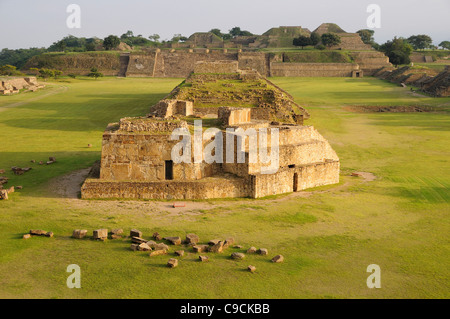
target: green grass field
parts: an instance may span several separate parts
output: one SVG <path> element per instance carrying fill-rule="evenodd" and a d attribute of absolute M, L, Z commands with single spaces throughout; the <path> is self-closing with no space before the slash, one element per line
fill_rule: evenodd
<path fill-rule="evenodd" d="M 314 125 L 330 142 L 341 159 L 341 180 L 339 184 L 288 195 L 255 200 L 216 200 L 187 202 L 187 209 L 175 211 L 167 202 L 145 201 L 84 201 L 74 198 L 63 198 L 55 193 L 60 176 L 89 166 L 100 157 L 102 133 L 108 123 L 117 121 L 120 117 L 146 115 L 150 106 L 166 95 L 181 79 L 117 78 L 81 79 L 50 82 L 43 91 L 0 97 L 0 169 L 6 169 L 10 182 L 4 186 L 23 185 L 23 189 L 10 194 L 10 201 L 0 201 L 0 298 L 449 298 L 449 235 L 450 137 L 449 98 L 436 99 L 411 93 L 408 89 L 375 79 L 321 78 L 275 78 L 271 80 L 292 94 L 300 105 L 305 106 L 312 116 L 306 124 Z M 179 268 L 169 269 L 165 265 L 171 255 L 150 258 L 147 253 L 129 251 L 129 241 L 115 240 L 99 242 L 88 239 L 70 239 L 73 229 L 88 229 L 90 234 L 97 228 L 123 228 L 125 232 L 138 227 L 147 239 L 156 231 L 165 236 L 183 236 L 190 231 L 198 234 L 202 241 L 233 236 L 245 249 L 251 246 L 269 248 L 269 257 L 249 255 L 242 262 L 228 259 L 232 249 L 223 254 L 212 255 L 209 263 L 198 263 L 193 252 L 181 257 Z M 438 112 L 416 113 L 352 113 L 343 107 L 350 105 L 410 105 L 433 106 Z M 381 289 L 369 289 L 366 285 L 368 264 L 378 264 L 381 268 Z M 68 289 L 66 266 L 77 263 L 81 268 L 81 289 Z M 21 239 L 31 229 L 44 229 L 55 233 L 54 238 Z M 377 180 L 366 182 L 349 174 L 354 171 L 372 172 Z M 22 176 L 13 176 L 10 166 L 33 167 Z M 54 155 L 58 161 L 50 166 L 34 164 L 29 160 L 45 160 Z M 269 258 L 282 253 L 286 262 L 274 265 Z M 257 272 L 252 275 L 244 269 L 251 264 L 256 266 Z"/>

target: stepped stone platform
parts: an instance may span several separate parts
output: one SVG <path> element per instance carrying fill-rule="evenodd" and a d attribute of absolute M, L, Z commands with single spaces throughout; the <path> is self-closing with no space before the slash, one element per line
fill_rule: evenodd
<path fill-rule="evenodd" d="M 297 123 L 296 117 L 306 115 L 306 110 L 298 107 L 292 108 L 287 94 L 280 89 L 269 87 L 253 92 L 261 97 L 268 92 L 285 97 L 281 100 L 266 100 L 260 105 L 238 107 L 209 105 L 215 112 L 214 117 L 206 118 L 196 112 L 197 107 L 195 95 L 185 95 L 186 101 L 180 98 L 182 93 L 179 86 L 170 96 L 152 107 L 147 117 L 125 118 L 108 126 L 103 136 L 102 152 L 99 178 L 89 177 L 84 183 L 81 190 L 83 199 L 102 198 L 159 199 L 198 199 L 236 197 L 248 197 L 255 198 L 296 191 L 318 186 L 339 183 L 340 160 L 326 139 L 313 127 Z M 209 69 L 219 73 L 191 74 L 187 88 L 196 83 L 194 93 L 201 91 L 211 84 L 217 89 L 211 93 L 227 96 L 232 103 L 234 94 L 239 95 L 242 88 L 263 83 L 258 73 L 240 70 L 236 73 L 217 72 L 235 70 L 236 64 L 223 62 L 210 64 Z M 215 124 L 214 134 L 202 136 L 199 143 L 195 133 L 204 133 L 194 127 L 191 123 L 200 120 Z M 186 148 L 179 149 L 180 138 L 173 139 L 171 133 L 175 129 L 184 130 L 183 141 Z M 257 135 L 256 139 L 244 138 L 242 133 L 260 132 L 261 128 L 268 133 L 262 145 L 263 135 Z M 252 118 L 261 109 L 273 110 L 267 118 Z M 263 146 L 271 161 L 264 161 L 260 152 Z M 209 155 L 214 156 L 222 152 L 224 157 L 210 161 Z M 206 148 L 222 139 L 222 144 L 218 143 L 208 154 Z M 208 71 L 208 65 L 199 64 L 197 70 Z M 185 161 L 177 161 L 173 154 L 180 155 L 180 150 Z M 197 146 L 206 151 L 200 153 L 200 159 L 196 158 Z M 274 120 L 282 114 L 283 119 Z M 238 80 L 229 81 L 237 76 Z"/>

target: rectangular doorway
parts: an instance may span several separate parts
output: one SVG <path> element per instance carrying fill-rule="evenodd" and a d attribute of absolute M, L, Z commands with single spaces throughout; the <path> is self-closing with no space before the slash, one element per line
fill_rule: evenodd
<path fill-rule="evenodd" d="M 293 192 L 297 192 L 298 190 L 298 173 L 294 173 L 293 178 Z"/>
<path fill-rule="evenodd" d="M 166 160 L 165 163 L 165 179 L 168 180 L 173 180 L 173 161 L 171 160 Z"/>

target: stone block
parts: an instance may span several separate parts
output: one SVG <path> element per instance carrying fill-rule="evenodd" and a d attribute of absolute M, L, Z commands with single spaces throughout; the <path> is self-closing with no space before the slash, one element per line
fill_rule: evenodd
<path fill-rule="evenodd" d="M 98 229 L 93 231 L 93 239 L 98 240 L 103 240 L 107 239 L 108 235 L 108 230 L 106 229 Z"/>
<path fill-rule="evenodd" d="M 84 238 L 87 234 L 87 230 L 83 230 L 77 229 L 78 230 L 74 230 L 72 236 L 73 238 L 80 239 Z"/>
<path fill-rule="evenodd" d="M 167 264 L 167 266 L 170 268 L 174 268 L 178 266 L 178 260 L 174 258 L 170 258 Z"/>

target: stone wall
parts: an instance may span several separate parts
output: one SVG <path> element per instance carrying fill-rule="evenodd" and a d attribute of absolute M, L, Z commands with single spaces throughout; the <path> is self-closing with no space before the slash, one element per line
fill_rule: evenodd
<path fill-rule="evenodd" d="M 199 61 L 195 63 L 194 68 L 194 73 L 237 73 L 238 71 L 238 62 L 236 61 Z"/>
<path fill-rule="evenodd" d="M 339 161 L 326 161 L 328 162 L 318 163 L 280 170 L 275 174 L 260 174 L 254 176 L 253 197 L 258 198 L 282 193 L 298 191 L 314 187 L 332 184 L 339 183 L 339 177 L 340 165 Z"/>
<path fill-rule="evenodd" d="M 205 199 L 235 197 L 249 197 L 252 193 L 252 184 L 248 182 L 248 178 L 241 178 L 226 176 L 228 177 L 213 177 L 200 181 L 193 182 L 187 181 L 140 182 L 134 181 L 103 181 L 95 179 L 89 179 L 82 185 L 82 199 L 103 198 L 154 199 Z"/>
<path fill-rule="evenodd" d="M 194 114 L 194 109 L 193 102 L 189 101 L 169 99 L 159 101 L 155 106 L 153 106 L 151 110 L 151 114 L 161 118 L 166 118 L 171 117 L 175 115 L 185 116 L 189 116 Z"/>
<path fill-rule="evenodd" d="M 219 107 L 218 112 L 218 118 L 223 122 L 221 123 L 225 126 L 232 126 L 241 124 L 248 123 L 251 121 L 251 108 L 246 108 L 224 107 Z"/>
<path fill-rule="evenodd" d="M 352 77 L 352 71 L 356 71 L 359 70 L 359 66 L 357 64 L 347 63 L 286 63 L 273 62 L 271 65 L 271 76 L 288 77 Z"/>

